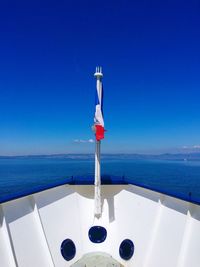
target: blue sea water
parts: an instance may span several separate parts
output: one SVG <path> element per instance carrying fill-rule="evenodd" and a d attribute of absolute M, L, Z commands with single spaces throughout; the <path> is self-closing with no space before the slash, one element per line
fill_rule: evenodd
<path fill-rule="evenodd" d="M 102 159 L 102 174 L 114 175 L 127 177 L 135 183 L 154 188 L 157 190 L 164 189 L 173 194 L 190 195 L 191 199 L 200 202 L 200 161 L 178 161 L 156 160 L 143 160 L 121 159 Z M 91 159 L 84 159 L 50 158 L 10 158 L 8 159 L 0 159 L 0 197 L 8 196 L 13 194 L 23 192 L 27 189 L 33 189 L 45 185 L 52 185 L 58 182 L 63 182 L 70 176 L 93 175 L 94 171 L 94 161 Z"/>

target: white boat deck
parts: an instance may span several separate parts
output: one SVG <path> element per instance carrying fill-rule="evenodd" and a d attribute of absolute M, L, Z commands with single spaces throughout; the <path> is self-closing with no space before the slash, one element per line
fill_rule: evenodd
<path fill-rule="evenodd" d="M 94 185 L 63 185 L 45 191 L 4 203 L 0 205 L 0 267 L 56 267 L 79 266 L 74 264 L 80 263 L 82 258 L 89 253 L 106 253 L 113 258 L 113 263 L 123 266 L 140 267 L 200 267 L 200 206 L 143 188 L 132 185 L 102 185 L 103 211 L 101 219 L 94 218 Z M 96 225 L 103 226 L 107 231 L 107 237 L 103 243 L 92 243 L 88 237 L 89 228 Z M 75 257 L 67 262 L 63 257 L 60 250 L 62 241 L 69 238 L 74 242 L 76 249 Z M 119 252 L 119 246 L 124 239 L 130 239 L 134 244 L 134 253 L 131 259 L 126 261 L 121 258 Z"/>

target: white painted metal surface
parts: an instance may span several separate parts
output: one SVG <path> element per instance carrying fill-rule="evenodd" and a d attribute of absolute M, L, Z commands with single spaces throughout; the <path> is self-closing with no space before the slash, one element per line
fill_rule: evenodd
<path fill-rule="evenodd" d="M 83 255 L 93 252 L 100 252 L 107 253 L 124 266 L 139 267 L 200 267 L 200 206 L 196 205 L 171 197 L 132 185 L 102 185 L 102 216 L 100 219 L 94 218 L 93 207 L 94 186 L 83 186 L 79 185 L 75 186 L 64 185 L 51 189 L 26 197 L 11 201 L 0 205 L 0 267 L 63 267 L 70 266 L 79 260 Z M 107 228 L 107 238 L 103 243 L 97 244 L 92 243 L 88 237 L 88 230 L 95 225 L 99 225 Z M 68 238 L 72 239 L 76 246 L 76 256 L 70 261 L 66 261 L 62 256 L 60 252 L 60 248 L 62 241 Z M 120 258 L 119 251 L 119 245 L 126 238 L 131 239 L 135 246 L 135 251 L 133 256 L 129 261 L 125 261 Z"/>
<path fill-rule="evenodd" d="M 95 182 L 94 203 L 94 213 L 96 217 L 100 217 L 102 212 L 101 193 L 101 173 L 100 156 L 100 151 L 101 141 L 96 141 L 95 158 Z"/>

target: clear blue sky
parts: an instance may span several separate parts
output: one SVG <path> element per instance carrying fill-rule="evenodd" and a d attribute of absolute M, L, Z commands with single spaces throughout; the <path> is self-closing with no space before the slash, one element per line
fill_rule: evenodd
<path fill-rule="evenodd" d="M 94 151 L 94 144 L 89 142 L 78 142 L 73 140 L 87 140 L 94 138 L 91 129 L 94 113 L 95 80 L 93 76 L 96 65 L 103 65 L 105 94 L 104 105 L 105 124 L 107 131 L 106 138 L 102 143 L 102 152 L 128 152 L 152 153 L 182 151 L 182 147 L 187 146 L 183 150 L 192 150 L 197 151 L 200 144 L 200 1 L 175 1 L 124 1 L 75 1 L 71 0 L 65 1 L 22 1 L 1 1 L 0 10 L 0 155 L 44 154 L 55 153 L 85 153 Z"/>

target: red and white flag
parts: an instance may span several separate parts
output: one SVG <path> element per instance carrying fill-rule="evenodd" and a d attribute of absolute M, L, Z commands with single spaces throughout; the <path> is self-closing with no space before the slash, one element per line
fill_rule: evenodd
<path fill-rule="evenodd" d="M 104 137 L 104 133 L 105 131 L 104 126 L 103 109 L 103 88 L 102 83 L 100 79 L 97 79 L 96 97 L 95 98 L 95 111 L 94 124 L 96 139 L 98 141 L 102 140 Z"/>

